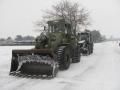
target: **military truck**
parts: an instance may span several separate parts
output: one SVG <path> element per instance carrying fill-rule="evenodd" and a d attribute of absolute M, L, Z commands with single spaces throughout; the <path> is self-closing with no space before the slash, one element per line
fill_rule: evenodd
<path fill-rule="evenodd" d="M 12 50 L 12 57 L 10 75 L 12 75 L 30 77 L 55 77 L 59 69 L 60 70 L 65 70 L 69 68 L 72 61 L 74 63 L 80 62 L 80 58 L 81 56 L 80 52 L 80 48 L 78 44 L 78 39 L 76 33 L 73 29 L 71 24 L 65 20 L 61 19 L 60 20 L 56 20 L 48 21 L 48 29 L 44 30 L 47 32 L 45 33 L 41 33 L 41 35 L 36 38 L 36 41 L 35 48 L 33 49 L 26 50 L 28 49 L 22 50 Z"/>

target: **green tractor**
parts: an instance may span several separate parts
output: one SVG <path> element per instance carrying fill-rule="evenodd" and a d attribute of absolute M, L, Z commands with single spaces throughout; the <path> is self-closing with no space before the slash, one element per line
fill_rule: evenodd
<path fill-rule="evenodd" d="M 94 46 L 91 32 L 89 30 L 85 30 L 85 31 L 78 34 L 78 35 L 80 42 L 79 41 L 80 45 L 80 50 L 82 55 L 89 55 L 93 53 L 93 48 Z"/>
<path fill-rule="evenodd" d="M 62 19 L 60 20 L 58 20 L 48 21 L 48 28 L 46 33 L 41 33 L 41 35 L 36 38 L 36 42 L 35 47 L 34 49 L 26 50 L 13 50 L 12 53 L 12 59 L 11 66 L 10 75 L 24 76 L 28 77 L 55 77 L 58 71 L 58 69 L 63 70 L 65 70 L 69 68 L 71 62 L 75 63 L 80 62 L 80 57 L 81 57 L 79 44 L 78 43 L 78 39 L 76 35 L 76 33 L 72 28 L 71 24 Z"/>

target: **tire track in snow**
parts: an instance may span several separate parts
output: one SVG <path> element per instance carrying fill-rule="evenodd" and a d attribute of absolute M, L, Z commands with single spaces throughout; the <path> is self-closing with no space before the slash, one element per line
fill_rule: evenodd
<path fill-rule="evenodd" d="M 0 88 L 3 90 L 9 90 L 7 89 L 12 90 L 27 90 L 24 88 L 31 86 L 32 85 L 33 86 L 37 84 L 38 82 L 39 84 L 41 80 L 32 79 L 34 80 L 30 79 L 24 78 L 15 78 L 17 79 L 13 79 L 7 83 L 3 86 Z"/>

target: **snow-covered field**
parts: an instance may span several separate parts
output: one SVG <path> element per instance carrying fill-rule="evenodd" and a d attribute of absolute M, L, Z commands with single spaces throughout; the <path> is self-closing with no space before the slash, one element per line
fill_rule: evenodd
<path fill-rule="evenodd" d="M 94 52 L 92 55 L 88 56 L 82 56 L 81 61 L 80 63 L 72 64 L 71 65 L 69 69 L 70 70 L 63 71 L 59 71 L 59 72 L 56 78 L 48 80 L 46 79 L 31 79 L 9 76 L 10 65 L 11 61 L 11 53 L 12 49 L 20 48 L 24 49 L 25 48 L 32 48 L 32 45 L 31 47 L 21 46 L 22 47 L 10 46 L 11 47 L 4 46 L 0 47 L 0 90 L 120 90 L 120 47 L 119 47 L 117 42 L 106 42 L 104 43 L 99 43 L 95 44 L 94 48 Z"/>

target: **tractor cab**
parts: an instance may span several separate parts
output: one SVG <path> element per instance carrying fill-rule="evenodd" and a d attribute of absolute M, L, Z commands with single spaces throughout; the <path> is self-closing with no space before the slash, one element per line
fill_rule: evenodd
<path fill-rule="evenodd" d="M 61 32 L 67 34 L 72 34 L 71 25 L 71 24 L 62 19 L 60 20 L 58 20 L 48 21 L 48 32 L 51 33 L 56 33 Z"/>

